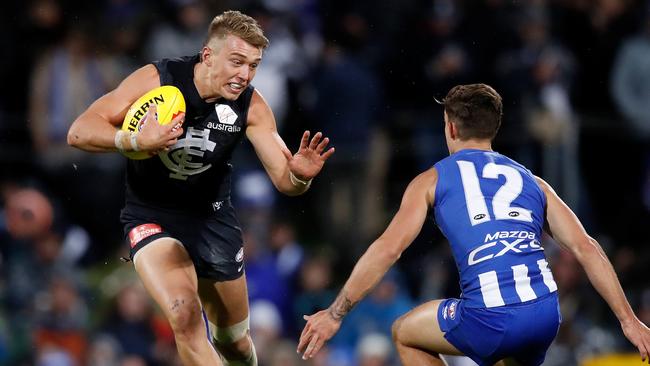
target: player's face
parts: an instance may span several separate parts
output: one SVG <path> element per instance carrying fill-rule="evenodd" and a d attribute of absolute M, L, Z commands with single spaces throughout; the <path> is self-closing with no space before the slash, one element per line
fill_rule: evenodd
<path fill-rule="evenodd" d="M 238 98 L 241 93 L 250 83 L 255 75 L 258 66 L 261 61 L 262 55 L 262 50 L 250 44 L 237 36 L 229 35 L 223 40 L 217 42 L 217 48 L 212 56 L 212 61 L 209 66 L 210 81 L 213 92 L 228 100 L 234 100 Z"/>

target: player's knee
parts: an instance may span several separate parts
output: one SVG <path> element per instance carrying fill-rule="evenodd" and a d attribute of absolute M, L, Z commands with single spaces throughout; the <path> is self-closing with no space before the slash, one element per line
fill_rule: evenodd
<path fill-rule="evenodd" d="M 194 296 L 184 295 L 173 296 L 171 301 L 167 305 L 168 320 L 173 330 L 176 337 L 181 339 L 185 338 L 189 338 L 192 334 L 196 332 L 197 328 L 204 328 L 200 303 L 198 299 Z"/>

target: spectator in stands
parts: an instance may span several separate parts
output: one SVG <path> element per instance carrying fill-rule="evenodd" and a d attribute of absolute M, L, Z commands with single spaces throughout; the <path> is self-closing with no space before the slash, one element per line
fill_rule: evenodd
<path fill-rule="evenodd" d="M 48 300 L 37 305 L 35 315 L 34 345 L 37 353 L 45 353 L 52 349 L 57 349 L 74 360 L 73 364 L 80 365 L 85 364 L 88 347 L 87 337 L 88 321 L 88 307 L 74 281 L 61 275 L 51 279 L 48 292 L 44 298 Z"/>
<path fill-rule="evenodd" d="M 303 264 L 300 271 L 300 283 L 301 291 L 297 293 L 293 303 L 293 323 L 296 328 L 291 330 L 292 334 L 299 335 L 300 328 L 304 322 L 302 315 L 312 313 L 327 306 L 335 299 L 336 293 L 331 289 L 332 275 L 332 270 L 330 261 L 324 256 L 308 257 Z"/>

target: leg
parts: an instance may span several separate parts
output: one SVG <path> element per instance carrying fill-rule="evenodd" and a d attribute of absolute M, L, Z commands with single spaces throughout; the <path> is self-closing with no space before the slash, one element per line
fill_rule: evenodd
<path fill-rule="evenodd" d="M 239 279 L 218 282 L 207 279 L 199 279 L 199 292 L 205 311 L 210 323 L 215 326 L 211 330 L 216 340 L 215 344 L 227 361 L 229 365 L 256 366 L 258 362 L 250 335 L 248 323 L 249 309 L 246 279 L 243 274 Z"/>
<path fill-rule="evenodd" d="M 401 317 L 394 323 L 392 328 L 393 338 L 402 363 L 404 366 L 413 365 L 427 365 L 434 366 L 445 365 L 439 354 L 459 355 L 463 354 L 453 346 L 444 338 L 444 334 L 440 329 L 437 318 L 438 306 L 442 300 L 436 300 L 420 305 Z"/>
<path fill-rule="evenodd" d="M 197 291 L 197 280 L 194 266 L 185 249 L 174 238 L 160 238 L 150 243 L 138 251 L 134 258 L 134 265 L 145 287 L 163 311 L 173 330 L 180 358 L 185 365 L 222 365 L 218 355 L 206 337 L 205 326 L 201 312 L 201 306 Z"/>

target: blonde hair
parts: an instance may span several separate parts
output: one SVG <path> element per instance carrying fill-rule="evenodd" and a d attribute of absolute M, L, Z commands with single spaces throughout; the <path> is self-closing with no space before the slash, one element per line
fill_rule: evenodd
<path fill-rule="evenodd" d="M 211 40 L 216 39 L 222 40 L 228 35 L 233 35 L 238 37 L 257 48 L 264 49 L 268 47 L 269 41 L 264 35 L 264 33 L 257 21 L 251 17 L 240 12 L 231 10 L 224 12 L 213 19 L 209 27 L 208 34 L 205 43 L 206 46 Z"/>

